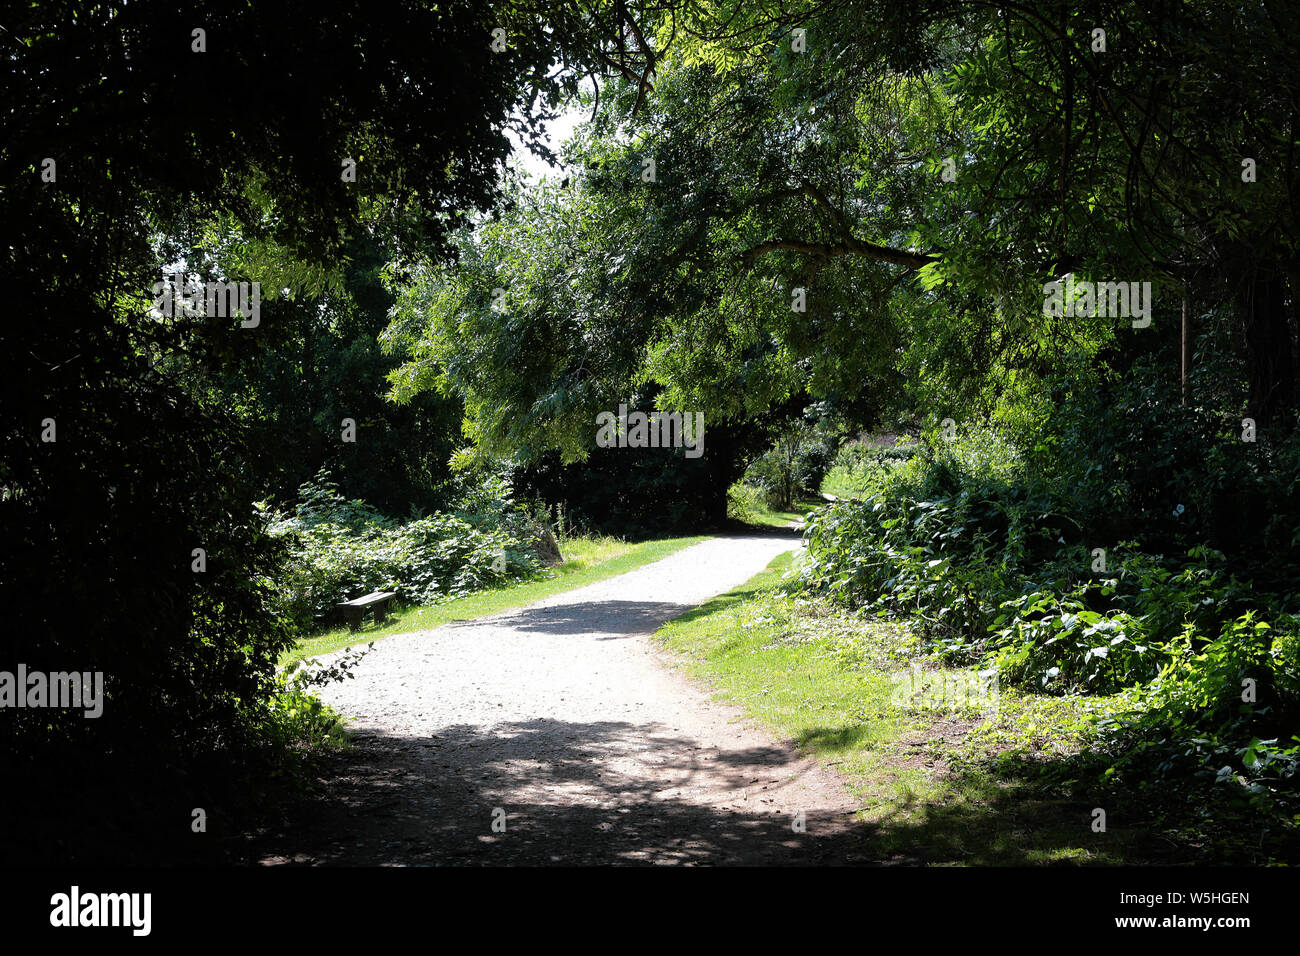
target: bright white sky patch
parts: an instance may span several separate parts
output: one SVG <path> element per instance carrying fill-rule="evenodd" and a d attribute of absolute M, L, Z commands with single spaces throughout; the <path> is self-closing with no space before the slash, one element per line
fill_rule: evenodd
<path fill-rule="evenodd" d="M 543 178 L 564 175 L 564 166 L 552 167 L 524 147 L 513 132 L 506 132 L 514 149 L 509 161 L 513 165 L 520 166 L 532 180 L 540 182 Z M 574 106 L 560 114 L 556 119 L 545 126 L 545 140 L 558 157 L 562 145 L 572 134 L 577 125 L 587 117 L 587 112 L 580 107 Z"/>

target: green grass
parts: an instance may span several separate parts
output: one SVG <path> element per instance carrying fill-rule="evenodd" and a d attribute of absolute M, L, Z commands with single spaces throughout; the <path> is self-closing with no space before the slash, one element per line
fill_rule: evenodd
<path fill-rule="evenodd" d="M 778 556 L 765 571 L 738 588 L 668 623 L 655 635 L 667 648 L 683 656 L 689 673 L 707 679 L 725 699 L 738 704 L 783 739 L 790 739 L 817 755 L 834 761 L 848 775 L 863 778 L 876 770 L 878 746 L 898 738 L 908 725 L 901 713 L 872 720 L 858 719 L 864 708 L 885 712 L 891 684 L 885 673 L 845 668 L 834 656 L 833 622 L 802 613 L 795 601 L 770 591 L 794 561 L 791 552 Z M 927 789 L 925 781 L 912 775 L 907 782 L 913 791 Z"/>
<path fill-rule="evenodd" d="M 809 511 L 826 504 L 824 500 L 817 498 L 801 498 L 795 502 L 794 508 L 788 511 L 769 508 L 765 505 L 761 505 L 747 516 L 745 523 L 756 526 L 767 527 L 788 527 L 792 522 L 801 523 Z"/>
<path fill-rule="evenodd" d="M 815 600 L 794 597 L 774 589 L 794 558 L 787 552 L 752 580 L 663 626 L 655 636 L 692 673 L 773 732 L 842 772 L 884 861 L 936 864 L 1028 865 L 1059 863 L 1113 864 L 1186 861 L 1190 857 L 1155 827 L 1137 825 L 1143 809 L 1122 795 L 1103 796 L 1048 784 L 1036 775 L 1046 761 L 1058 760 L 1079 746 L 1077 715 L 1052 702 L 1007 701 L 991 719 L 977 713 L 904 708 L 891 701 L 894 673 L 923 658 L 919 642 L 905 625 L 854 616 Z M 1004 765 L 990 759 L 1017 744 L 1016 737 L 1034 740 L 1027 759 Z M 1110 823 L 1106 834 L 1091 831 L 1091 808 L 1109 807 Z M 939 666 L 924 658 L 927 669 Z"/>
<path fill-rule="evenodd" d="M 437 605 L 400 609 L 389 615 L 387 623 L 380 628 L 368 623 L 359 633 L 340 627 L 305 638 L 280 658 L 281 666 L 293 660 L 326 654 L 352 646 L 362 645 L 396 634 L 431 629 L 452 622 L 472 619 L 527 605 L 541 599 L 618 575 L 650 563 L 704 540 L 707 535 L 662 539 L 634 544 L 610 537 L 569 538 L 560 546 L 566 561 L 546 578 L 490 589 Z"/>
<path fill-rule="evenodd" d="M 728 491 L 728 517 L 731 523 L 742 527 L 747 526 L 755 529 L 764 528 L 787 528 L 793 524 L 802 524 L 809 511 L 825 505 L 826 501 L 819 496 L 805 495 L 797 497 L 791 510 L 781 510 L 772 508 L 766 504 L 764 492 L 757 488 L 737 481 Z"/>

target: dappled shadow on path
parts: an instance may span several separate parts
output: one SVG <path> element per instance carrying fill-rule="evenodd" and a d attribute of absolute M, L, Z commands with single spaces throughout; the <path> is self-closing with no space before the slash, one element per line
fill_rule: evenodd
<path fill-rule="evenodd" d="M 490 626 L 512 628 L 518 631 L 587 637 L 594 633 L 605 635 L 601 639 L 623 638 L 652 632 L 659 626 L 689 609 L 690 605 L 659 601 L 599 600 L 531 608 L 508 614 L 491 620 Z"/>
<path fill-rule="evenodd" d="M 1178 844 L 1148 825 L 1139 807 L 1102 800 L 1110 815 L 1108 832 L 1096 834 L 1091 827 L 1095 796 L 1049 793 L 1012 778 L 997 782 L 980 773 L 955 773 L 949 781 L 966 799 L 935 801 L 888 798 L 868 825 L 841 809 L 799 808 L 800 799 L 818 800 L 790 782 L 802 760 L 796 751 L 778 745 L 729 750 L 710 749 L 661 725 L 613 721 L 577 722 L 536 719 L 487 727 L 450 726 L 431 736 L 363 735 L 352 749 L 329 759 L 319 795 L 290 808 L 282 826 L 249 842 L 245 860 L 280 865 L 432 866 L 717 865 L 795 866 L 951 864 L 1013 866 L 1055 864 L 1187 863 L 1203 857 L 1205 850 Z M 842 729 L 819 728 L 811 734 L 825 743 L 851 743 L 855 735 Z M 804 809 L 805 832 L 795 832 L 792 813 Z M 1260 862 L 1239 853 L 1231 862 Z M 882 768 L 879 783 L 887 785 L 889 768 Z"/>
<path fill-rule="evenodd" d="M 292 824 L 258 839 L 250 856 L 265 863 L 381 865 L 543 865 L 642 864 L 821 865 L 873 863 L 868 830 L 843 810 L 804 810 L 805 833 L 792 826 L 801 792 L 788 782 L 798 755 L 779 746 L 731 750 L 705 748 L 663 726 L 611 721 L 577 723 L 539 719 L 484 728 L 468 725 L 450 726 L 429 737 L 378 735 L 360 738 L 354 749 L 331 758 L 321 795 L 292 810 Z"/>
<path fill-rule="evenodd" d="M 750 537 L 771 537 L 786 538 L 798 543 L 803 537 L 803 528 L 753 524 L 730 520 L 727 524 L 719 529 L 724 534 L 733 536 Z"/>

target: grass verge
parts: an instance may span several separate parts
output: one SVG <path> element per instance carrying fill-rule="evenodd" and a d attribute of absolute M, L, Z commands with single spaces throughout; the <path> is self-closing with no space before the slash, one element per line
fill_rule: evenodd
<path fill-rule="evenodd" d="M 785 528 L 793 523 L 802 523 L 809 512 L 826 504 L 824 499 L 807 497 L 798 499 L 791 510 L 777 510 L 761 504 L 744 516 L 743 522 L 751 526 Z"/>
<path fill-rule="evenodd" d="M 787 552 L 752 580 L 663 626 L 655 636 L 692 673 L 774 733 L 840 770 L 860 804 L 859 817 L 876 838 L 882 862 L 948 865 L 1125 864 L 1213 862 L 1269 863 L 1242 840 L 1226 842 L 1191 819 L 1178 819 L 1122 791 L 1099 789 L 1078 771 L 1079 760 L 1089 759 L 1086 712 L 1110 705 L 1106 698 L 1046 698 L 1003 690 L 993 713 L 897 699 L 897 674 L 919 664 L 930 683 L 950 672 L 922 654 L 919 642 L 904 624 L 853 615 L 817 600 L 786 594 L 779 585 L 794 556 Z M 1105 832 L 1093 829 L 1098 807 L 1107 812 Z M 1211 821 L 1216 811 L 1207 805 L 1202 808 Z"/>
<path fill-rule="evenodd" d="M 444 624 L 481 617 L 523 606 L 550 596 L 600 581 L 648 564 L 707 539 L 706 535 L 631 543 L 608 537 L 568 538 L 561 547 L 566 560 L 547 577 L 482 591 L 440 604 L 395 610 L 382 627 L 368 624 L 358 633 L 342 626 L 305 638 L 280 658 L 281 666 L 295 660 L 329 653 L 353 646 L 366 644 L 396 634 L 435 628 Z"/>

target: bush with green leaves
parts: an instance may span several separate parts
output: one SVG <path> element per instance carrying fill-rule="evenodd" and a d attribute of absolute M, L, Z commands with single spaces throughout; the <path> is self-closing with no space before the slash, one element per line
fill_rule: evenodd
<path fill-rule="evenodd" d="M 344 499 L 327 473 L 304 485 L 294 515 L 270 515 L 272 533 L 289 542 L 290 557 L 277 580 L 289 618 L 302 629 L 324 625 L 337 616 L 337 604 L 375 590 L 395 591 L 401 601 L 425 606 L 511 580 L 535 576 L 543 566 L 531 544 L 532 519 L 509 499 L 509 489 L 496 478 L 467 490 L 458 503 L 465 509 L 400 522 L 379 514 L 363 502 Z"/>
<path fill-rule="evenodd" d="M 327 664 L 313 667 L 315 660 L 294 660 L 276 673 L 276 692 L 271 699 L 262 729 L 265 740 L 280 745 L 279 750 L 286 755 L 297 754 L 302 747 L 312 748 L 339 741 L 344 717 L 314 694 L 313 689 L 356 677 L 352 671 L 373 646 L 372 641 L 365 649 L 345 652 Z"/>
<path fill-rule="evenodd" d="M 891 446 L 860 439 L 845 443 L 838 450 L 823 480 L 823 489 L 838 497 L 859 498 L 879 492 L 891 479 L 893 472 L 907 465 L 920 446 L 914 443 L 902 444 Z"/>
<path fill-rule="evenodd" d="M 971 428 L 952 442 L 933 436 L 907 464 L 880 474 L 875 489 L 862 500 L 837 502 L 811 516 L 806 534 L 809 557 L 798 584 L 848 606 L 911 621 L 931 648 L 951 661 L 996 667 L 1003 682 L 1042 694 L 1120 694 L 1128 703 L 1101 725 L 1102 746 L 1115 748 L 1114 772 L 1147 772 L 1156 780 L 1181 769 L 1244 781 L 1249 795 L 1274 794 L 1294 785 L 1300 742 L 1300 618 L 1290 610 L 1295 597 L 1258 588 L 1238 575 L 1239 563 L 1203 543 L 1170 557 L 1144 551 L 1138 541 L 1118 541 L 1106 550 L 1104 566 L 1091 546 L 1087 514 L 1076 508 L 1077 486 L 1057 490 L 995 433 Z M 1256 701 L 1244 701 L 1242 680 L 1252 679 Z"/>
<path fill-rule="evenodd" d="M 1247 442 L 1242 415 L 1182 402 L 1176 383 L 1161 375 L 1155 359 L 1143 359 L 1126 372 L 1086 383 L 1064 378 L 1054 385 L 1057 400 L 1050 414 L 1038 418 L 1023 440 L 1030 452 L 1025 467 L 1053 488 L 1061 506 L 1095 540 L 1137 539 L 1153 553 L 1180 554 L 1203 545 L 1222 553 L 1240 578 L 1249 578 L 1267 592 L 1286 593 L 1300 574 L 1300 497 L 1295 492 L 1295 476 L 1300 473 L 1300 431 L 1278 427 L 1260 430 Z M 1222 359 L 1200 353 L 1201 375 L 1213 375 Z"/>
<path fill-rule="evenodd" d="M 829 436 L 820 428 L 789 428 L 779 435 L 773 447 L 751 463 L 745 473 L 743 482 L 762 491 L 768 508 L 790 510 L 799 494 L 816 494 L 834 458 L 834 448 Z"/>
<path fill-rule="evenodd" d="M 1249 611 L 1224 625 L 1211 641 L 1200 639 L 1191 625 L 1168 647 L 1168 658 L 1155 681 L 1130 690 L 1131 706 L 1119 715 L 1099 721 L 1104 741 L 1116 758 L 1106 774 L 1126 776 L 1134 780 L 1163 779 L 1180 772 L 1212 779 L 1221 784 L 1241 787 L 1246 799 L 1256 802 L 1295 792 L 1300 773 L 1300 616 L 1282 616 L 1274 626 Z"/>
<path fill-rule="evenodd" d="M 750 522 L 762 511 L 764 503 L 762 492 L 758 489 L 742 482 L 737 482 L 728 490 L 727 517 L 735 521 Z"/>
<path fill-rule="evenodd" d="M 1168 649 L 1152 645 L 1146 638 L 1143 621 L 1122 610 L 1090 610 L 1086 598 L 1094 586 L 1085 582 L 1066 597 L 1037 590 L 1001 604 L 1002 613 L 994 621 L 990 655 L 1002 677 L 1015 684 L 1032 685 L 1046 693 L 1113 692 L 1131 684 L 1149 682 L 1169 659 Z M 1113 593 L 1113 587 L 1097 588 L 1102 594 Z"/>
<path fill-rule="evenodd" d="M 1009 480 L 1008 466 L 990 463 L 986 454 L 990 442 L 973 439 L 954 448 L 942 442 L 908 454 L 907 462 L 880 473 L 874 491 L 861 500 L 840 502 L 815 514 L 808 524 L 807 539 L 811 560 L 803 571 L 803 583 L 846 604 L 915 619 L 930 638 L 961 657 L 979 656 L 985 649 L 987 634 L 1002 603 L 1024 594 L 1027 572 L 1037 558 L 1056 558 L 1056 548 L 1050 541 L 1061 523 L 1044 491 Z"/>
<path fill-rule="evenodd" d="M 1051 513 L 1028 507 L 1034 496 L 981 497 L 969 490 L 925 500 L 911 498 L 900 485 L 895 493 L 831 505 L 811 516 L 806 536 L 810 559 L 801 572 L 801 584 L 847 605 L 911 620 L 938 651 L 955 661 L 995 663 L 1006 681 L 1044 692 L 1106 692 L 1153 679 L 1168 657 L 1163 649 L 1189 624 L 1212 631 L 1256 604 L 1269 602 L 1223 569 L 1223 555 L 1206 548 L 1192 549 L 1180 565 L 1122 546 L 1111 551 L 1109 572 L 1093 572 L 1089 550 L 1059 539 L 1051 543 L 1033 521 Z"/>
<path fill-rule="evenodd" d="M 1167 643 L 1189 622 L 1210 630 L 1260 604 L 1283 610 L 1286 598 L 1258 593 L 1231 572 L 1225 555 L 1205 546 L 1192 547 L 1178 561 L 1143 552 L 1135 541 L 1117 541 L 1108 551 L 1109 568 L 1094 570 L 1092 543 L 1065 495 L 1028 469 L 1015 447 L 989 428 L 967 428 L 953 441 L 934 438 L 904 465 L 883 475 L 876 491 L 861 501 L 843 502 L 819 511 L 810 521 L 807 537 L 811 560 L 803 572 L 805 586 L 826 592 L 846 604 L 913 616 L 938 644 L 979 655 L 998 645 L 1024 643 L 1027 635 L 1077 627 L 1145 635 L 1134 646 Z"/>

